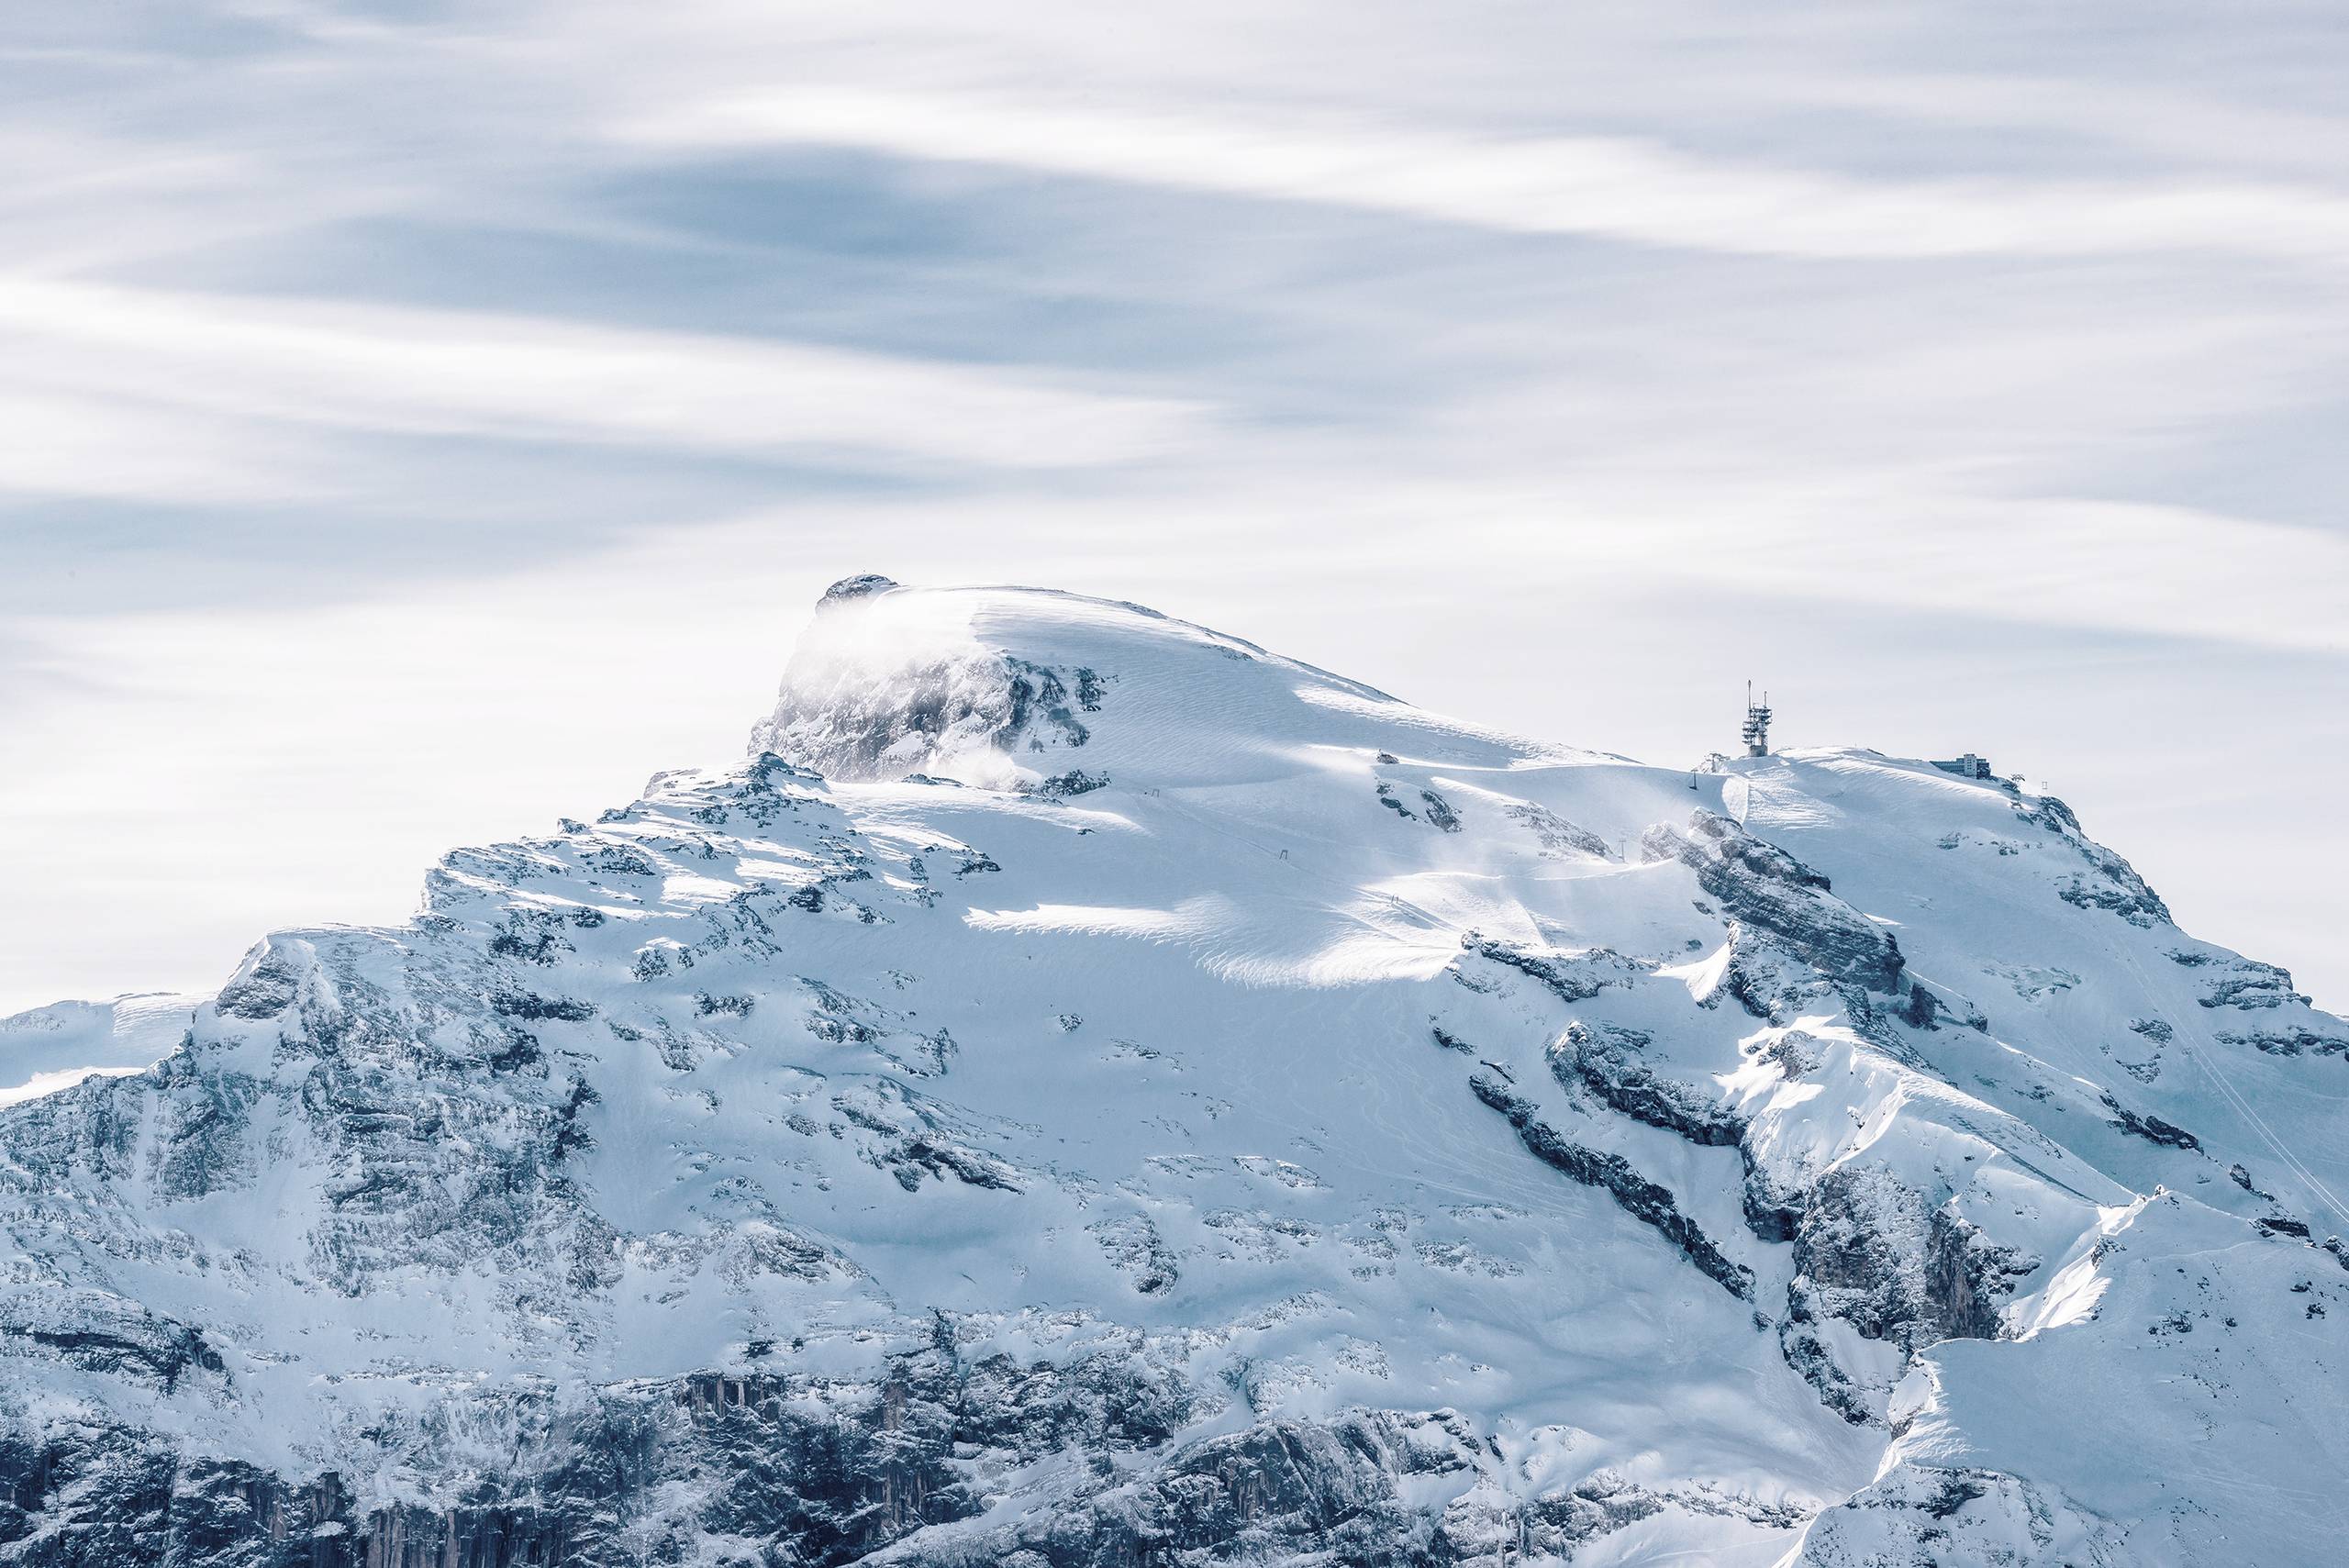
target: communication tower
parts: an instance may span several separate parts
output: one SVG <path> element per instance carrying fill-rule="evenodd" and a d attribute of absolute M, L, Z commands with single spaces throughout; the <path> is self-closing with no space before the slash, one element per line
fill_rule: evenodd
<path fill-rule="evenodd" d="M 1759 705 L 1754 702 L 1752 682 L 1748 681 L 1745 714 L 1741 734 L 1747 747 L 1748 757 L 1763 757 L 1769 754 L 1768 731 L 1773 715 L 1765 691 Z"/>

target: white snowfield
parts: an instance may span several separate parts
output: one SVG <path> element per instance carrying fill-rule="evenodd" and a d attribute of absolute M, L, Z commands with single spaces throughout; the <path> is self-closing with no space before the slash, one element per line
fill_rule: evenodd
<path fill-rule="evenodd" d="M 1180 1391 L 1171 1429 L 1068 1458 L 960 1431 L 935 1461 L 955 1504 L 890 1501 L 848 1547 L 755 1540 L 710 1522 L 717 1490 L 677 1482 L 629 1517 L 687 1561 L 1085 1562 L 1041 1522 L 1134 1493 L 1207 1439 L 1391 1411 L 1442 1459 L 1384 1470 L 1417 1562 L 2317 1565 L 2349 1545 L 2349 1033 L 2272 970 L 2183 935 L 2153 893 L 2052 801 L 1861 750 L 1819 750 L 1675 771 L 1478 729 L 1151 610 L 1032 589 L 919 590 L 852 579 L 820 606 L 741 770 L 657 776 L 642 800 L 545 839 L 451 854 L 411 925 L 273 934 L 216 998 L 176 1000 L 185 1043 L 149 1071 L 40 1093 L 71 1062 L 26 1051 L 49 1010 L 0 1023 L 0 1424 L 33 1446 L 98 1428 L 303 1483 L 332 1472 L 368 1512 L 524 1493 L 569 1416 L 599 1396 L 714 1371 L 804 1406 L 885 1382 L 891 1358 L 944 1344 L 955 1366 L 1129 1364 Z M 1270 1505 L 1182 1561 L 1387 1562 L 1319 1528 L 1289 1540 Z M 53 1497 L 0 1533 L 0 1561 L 72 1562 L 70 1507 Z"/>
<path fill-rule="evenodd" d="M 90 1076 L 131 1073 L 146 1068 L 180 1047 L 196 1008 L 210 999 L 206 997 L 156 993 L 125 995 L 110 1003 L 62 1002 L 0 1019 L 0 1107 L 68 1088 Z"/>

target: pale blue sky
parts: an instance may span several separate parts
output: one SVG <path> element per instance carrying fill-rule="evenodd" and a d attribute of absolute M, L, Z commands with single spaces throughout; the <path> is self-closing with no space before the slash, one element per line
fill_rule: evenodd
<path fill-rule="evenodd" d="M 1008 6 L 688 4 L 17 6 L 0 31 L 0 806 L 15 895 L 0 910 L 0 1011 L 70 995 L 214 984 L 263 928 L 401 917 L 440 849 L 593 812 L 662 767 L 726 760 L 764 704 L 806 606 L 836 575 L 1039 582 L 1145 601 L 1470 717 L 1673 763 L 1731 743 L 1748 675 L 1777 694 L 1783 740 L 1988 755 L 2056 788 L 2206 936 L 2293 967 L 2321 1002 L 2349 1006 L 2337 896 L 2349 860 L 2332 787 L 2349 761 L 2343 411 L 2349 387 L 2349 28 L 2337 6 Z"/>

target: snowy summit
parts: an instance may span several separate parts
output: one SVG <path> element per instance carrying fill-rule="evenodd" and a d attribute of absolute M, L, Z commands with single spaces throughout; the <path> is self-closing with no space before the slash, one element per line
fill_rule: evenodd
<path fill-rule="evenodd" d="M 2152 889 L 2054 798 L 1858 749 L 1657 766 L 1484 730 L 1143 607 L 1026 588 L 922 590 L 864 575 L 827 593 L 740 768 L 656 776 L 641 799 L 541 839 L 450 853 L 408 925 L 271 934 L 217 993 L 0 1019 L 0 1564 L 887 1564 L 1097 1568 L 1206 1563 L 2299 1564 L 2337 1557 L 2349 1455 L 2349 1219 L 2317 1168 L 2349 1138 L 2349 1025 L 2311 1009 L 2283 972 L 2187 937 Z"/>

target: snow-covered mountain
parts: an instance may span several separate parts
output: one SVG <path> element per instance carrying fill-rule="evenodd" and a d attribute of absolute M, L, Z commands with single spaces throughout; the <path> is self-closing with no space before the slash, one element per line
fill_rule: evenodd
<path fill-rule="evenodd" d="M 640 800 L 537 840 L 449 854 L 408 925 L 273 934 L 214 997 L 33 1013 L 0 1024 L 0 1076 L 24 1087 L 0 1117 L 0 1562 L 49 1564 L 1002 1563 L 1031 1568 L 1193 1563 L 2306 1564 L 2340 1560 L 2349 1450 L 2349 1229 L 2334 1195 L 2349 1140 L 2349 1025 L 2312 1010 L 2282 972 L 2184 936 L 2154 893 L 2056 801 L 1865 751 L 1811 751 L 1674 771 L 1485 731 L 1151 610 L 1030 589 L 920 591 L 855 578 L 828 595 L 740 769 L 656 776 Z"/>

